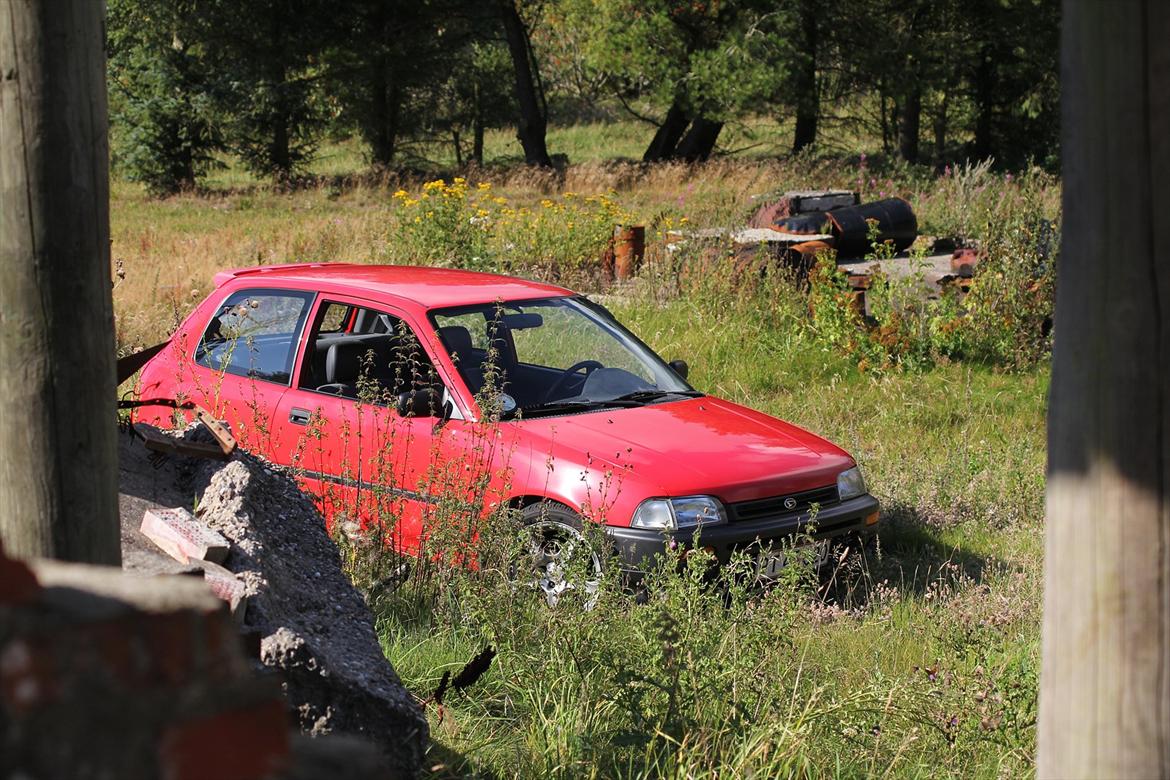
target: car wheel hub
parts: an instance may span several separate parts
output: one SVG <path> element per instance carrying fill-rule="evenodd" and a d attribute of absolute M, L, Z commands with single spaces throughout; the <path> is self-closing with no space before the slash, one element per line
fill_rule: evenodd
<path fill-rule="evenodd" d="M 600 583 L 601 567 L 597 554 L 591 553 L 588 563 L 588 578 L 582 583 L 574 582 L 568 570 L 573 560 L 573 553 L 584 540 L 576 529 L 561 523 L 549 521 L 535 524 L 527 528 L 529 552 L 533 574 L 532 586 L 539 589 L 550 607 L 556 606 L 567 592 L 580 589 L 585 595 L 585 608 L 589 609 L 595 604 Z"/>

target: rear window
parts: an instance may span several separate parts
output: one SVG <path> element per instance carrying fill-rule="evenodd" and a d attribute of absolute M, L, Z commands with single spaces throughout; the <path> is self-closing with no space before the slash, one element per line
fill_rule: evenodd
<path fill-rule="evenodd" d="M 234 294 L 227 299 L 211 319 L 195 354 L 196 362 L 214 370 L 289 385 L 297 344 L 313 295 L 307 292 L 275 290 L 245 290 Z"/>

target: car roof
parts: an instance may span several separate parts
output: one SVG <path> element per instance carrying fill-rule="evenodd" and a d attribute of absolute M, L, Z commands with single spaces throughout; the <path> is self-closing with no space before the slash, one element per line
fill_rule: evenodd
<path fill-rule="evenodd" d="M 510 276 L 447 268 L 337 263 L 298 263 L 294 264 L 249 267 L 218 273 L 215 278 L 217 288 L 232 279 L 263 285 L 288 283 L 298 288 L 324 292 L 347 293 L 355 296 L 408 303 L 428 309 L 576 294 L 565 288 Z"/>

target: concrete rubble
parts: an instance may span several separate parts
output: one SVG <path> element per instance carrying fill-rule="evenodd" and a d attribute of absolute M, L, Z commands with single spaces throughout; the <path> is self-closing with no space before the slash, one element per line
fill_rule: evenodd
<path fill-rule="evenodd" d="M 301 730 L 308 735 L 348 734 L 377 744 L 398 777 L 413 775 L 421 764 L 428 737 L 426 720 L 418 703 L 404 686 L 382 653 L 370 611 L 342 570 L 337 548 L 328 535 L 321 515 L 286 472 L 237 449 L 226 462 L 171 455 L 158 463 L 139 442 L 126 435 L 120 448 L 121 498 L 124 567 L 135 572 L 200 574 L 214 587 L 218 578 L 222 598 L 232 598 L 232 586 L 222 580 L 231 576 L 239 586 L 237 620 L 243 633 L 259 638 L 259 661 L 278 673 L 285 697 Z M 195 505 L 195 519 L 230 542 L 230 550 L 219 566 L 191 558 L 186 565 L 160 551 L 138 530 L 146 512 Z M 206 439 L 208 435 L 198 424 L 184 435 L 189 439 Z"/>

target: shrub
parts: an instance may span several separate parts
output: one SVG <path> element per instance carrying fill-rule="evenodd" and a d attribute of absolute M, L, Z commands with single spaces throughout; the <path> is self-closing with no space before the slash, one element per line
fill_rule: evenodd
<path fill-rule="evenodd" d="M 570 192 L 541 199 L 536 206 L 514 206 L 508 199 L 494 193 L 491 183 L 482 182 L 473 187 L 459 176 L 449 183 L 442 179 L 428 182 L 414 195 L 401 188 L 392 196 L 398 204 L 398 219 L 388 251 L 393 256 L 405 256 L 415 263 L 421 259 L 430 263 L 477 270 L 527 274 L 568 282 L 582 281 L 595 287 L 601 258 L 609 244 L 616 226 L 630 222 L 632 218 L 609 194 L 583 196 Z"/>
<path fill-rule="evenodd" d="M 1053 222 L 1022 208 L 999 221 L 988 222 L 980 247 L 981 257 L 966 296 L 952 283 L 933 299 L 924 298 L 922 273 L 896 279 L 874 272 L 867 293 L 869 316 L 863 314 L 832 254 L 821 255 L 810 275 L 809 298 L 813 331 L 822 339 L 849 354 L 861 370 L 886 370 L 894 367 L 924 369 L 938 359 L 967 360 L 1013 369 L 1034 365 L 1050 353 L 1059 227 Z M 888 248 L 876 243 L 867 259 L 887 260 Z M 921 253 L 910 258 L 911 264 L 922 257 Z"/>

